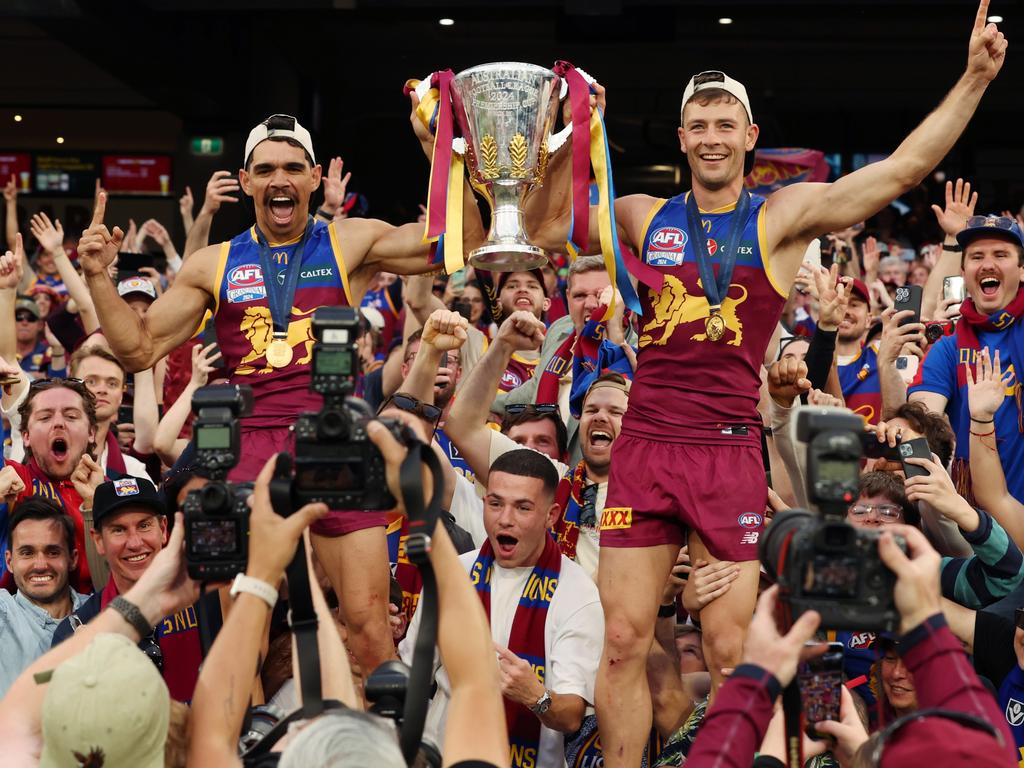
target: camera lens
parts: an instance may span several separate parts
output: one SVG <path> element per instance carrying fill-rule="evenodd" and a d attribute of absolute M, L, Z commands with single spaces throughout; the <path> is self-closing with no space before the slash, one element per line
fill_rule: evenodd
<path fill-rule="evenodd" d="M 346 417 L 340 411 L 332 410 L 323 412 L 320 416 L 318 427 L 319 427 L 320 438 L 333 440 L 344 439 L 348 433 Z"/>
<path fill-rule="evenodd" d="M 214 482 L 207 485 L 201 489 L 200 494 L 201 504 L 203 512 L 207 514 L 216 514 L 221 512 L 228 506 L 230 498 L 227 488 L 221 483 Z"/>
<path fill-rule="evenodd" d="M 760 556 L 766 571 L 773 580 L 778 581 L 780 569 L 784 569 L 785 565 L 781 560 L 783 544 L 803 526 L 813 524 L 815 518 L 810 512 L 797 510 L 786 510 L 776 515 L 766 529 L 761 539 L 760 550 Z"/>

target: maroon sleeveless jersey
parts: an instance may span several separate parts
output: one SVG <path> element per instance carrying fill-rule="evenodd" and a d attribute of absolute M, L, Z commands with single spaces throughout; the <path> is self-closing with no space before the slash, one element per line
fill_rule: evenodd
<path fill-rule="evenodd" d="M 313 311 L 322 306 L 351 306 L 351 292 L 338 237 L 333 225 L 316 221 L 303 251 L 300 265 L 291 262 L 300 238 L 281 244 L 270 244 L 275 275 L 264 275 L 260 264 L 259 247 L 253 227 L 221 246 L 217 273 L 216 304 L 214 312 L 218 345 L 230 375 L 230 384 L 251 384 L 254 396 L 253 415 L 244 422 L 245 427 L 287 427 L 304 411 L 319 410 L 323 399 L 309 391 L 310 369 L 314 339 L 311 322 Z M 292 361 L 284 367 L 275 368 L 266 363 L 265 352 L 273 337 L 273 327 L 267 297 L 265 281 L 273 280 L 283 284 L 286 269 L 301 269 L 291 311 L 287 341 L 292 349 Z"/>
<path fill-rule="evenodd" d="M 639 291 L 643 313 L 638 329 L 639 341 L 638 363 L 622 433 L 644 438 L 674 442 L 715 442 L 748 443 L 758 438 L 761 421 L 756 409 L 759 398 L 760 372 L 766 348 L 781 314 L 788 291 L 773 280 L 767 265 L 764 197 L 752 196 L 747 219 L 738 239 L 736 263 L 721 311 L 726 327 L 723 338 L 712 342 L 705 331 L 710 307 L 699 280 L 693 236 L 705 237 L 716 275 L 719 268 L 719 247 L 726 247 L 736 205 L 701 212 L 702 233 L 690 233 L 687 221 L 685 194 L 657 202 L 648 215 L 643 231 L 641 257 L 664 274 L 664 284 L 660 294 L 650 289 Z M 734 427 L 751 427 L 747 436 Z"/>

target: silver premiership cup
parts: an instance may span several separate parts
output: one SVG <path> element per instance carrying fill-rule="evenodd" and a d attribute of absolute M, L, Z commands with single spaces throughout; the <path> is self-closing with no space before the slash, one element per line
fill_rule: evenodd
<path fill-rule="evenodd" d="M 531 190 L 543 183 L 548 155 L 548 139 L 558 108 L 561 79 L 549 69 L 525 63 L 503 62 L 481 65 L 461 72 L 453 79 L 452 98 L 454 111 L 466 143 L 465 159 L 474 185 L 487 193 L 492 210 L 491 224 L 486 243 L 469 254 L 469 261 L 474 267 L 495 271 L 526 271 L 548 262 L 548 253 L 528 241 L 524 227 L 523 205 Z"/>

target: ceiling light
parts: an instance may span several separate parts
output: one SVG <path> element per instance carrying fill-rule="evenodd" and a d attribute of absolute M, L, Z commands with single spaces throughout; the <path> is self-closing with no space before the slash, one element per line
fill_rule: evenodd
<path fill-rule="evenodd" d="M 733 19 L 729 17 L 723 17 L 718 19 L 718 23 L 722 25 L 729 25 L 733 23 Z"/>
<path fill-rule="evenodd" d="M 987 18 L 987 22 L 992 23 L 998 24 L 1003 22 L 1003 17 L 999 15 L 992 15 Z"/>
<path fill-rule="evenodd" d="M 22 115 L 18 114 L 14 114 L 14 121 L 17 122 L 21 122 L 23 119 Z"/>
<path fill-rule="evenodd" d="M 456 22 L 451 18 L 445 17 L 438 20 L 441 26 L 452 26 Z"/>
<path fill-rule="evenodd" d="M 59 144 L 63 144 L 65 140 L 64 139 L 62 136 L 58 136 L 55 141 Z"/>

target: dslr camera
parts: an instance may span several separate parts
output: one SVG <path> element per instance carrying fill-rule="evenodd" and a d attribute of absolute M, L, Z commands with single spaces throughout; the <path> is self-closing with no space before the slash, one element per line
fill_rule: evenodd
<path fill-rule="evenodd" d="M 291 492 L 294 508 L 310 503 L 322 502 L 334 509 L 380 510 L 393 508 L 397 503 L 386 486 L 384 458 L 368 438 L 365 425 L 375 417 L 365 402 L 352 396 L 358 369 L 358 355 L 356 349 L 359 325 L 357 310 L 347 307 L 322 307 L 315 311 L 312 320 L 313 336 L 311 390 L 324 396 L 321 411 L 302 414 L 295 423 L 294 477 Z M 405 442 L 401 423 L 380 419 L 400 441 Z"/>
<path fill-rule="evenodd" d="M 807 443 L 807 471 L 808 497 L 821 513 L 820 518 L 807 510 L 786 510 L 775 516 L 761 540 L 760 557 L 768 573 L 780 586 L 784 603 L 788 606 L 794 620 L 806 611 L 815 610 L 822 616 L 822 628 L 870 631 L 893 631 L 898 627 L 899 615 L 893 596 L 896 575 L 881 561 L 878 551 L 879 532 L 855 528 L 846 521 L 847 508 L 857 499 L 862 449 L 863 419 L 847 411 L 824 408 L 804 408 L 798 413 L 797 437 Z M 897 536 L 897 541 L 905 550 L 905 542 Z"/>
<path fill-rule="evenodd" d="M 202 488 L 190 491 L 184 502 L 187 570 L 191 578 L 200 581 L 226 580 L 245 570 L 247 564 L 249 511 L 246 500 L 252 493 L 252 483 L 238 484 L 227 482 L 226 478 L 230 470 L 237 465 L 240 454 L 240 419 L 252 412 L 253 394 L 249 385 L 218 384 L 199 388 L 193 397 L 192 406 L 196 417 L 193 427 L 193 440 L 196 454 L 195 463 L 208 472 L 212 480 Z"/>

